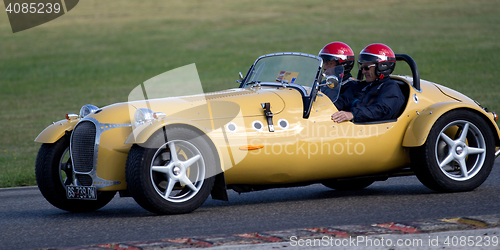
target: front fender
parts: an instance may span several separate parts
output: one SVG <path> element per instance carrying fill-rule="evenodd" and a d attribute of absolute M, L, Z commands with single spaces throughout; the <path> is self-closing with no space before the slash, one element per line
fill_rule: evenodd
<path fill-rule="evenodd" d="M 179 125 L 191 126 L 201 131 L 206 133 L 206 129 L 199 125 L 200 124 L 195 123 L 190 120 L 176 118 L 172 119 L 168 119 L 155 120 L 147 124 L 147 126 L 143 125 L 135 128 L 128 138 L 125 142 L 125 144 L 139 144 L 144 143 L 157 131 L 163 127 L 174 124 Z"/>
<path fill-rule="evenodd" d="M 425 142 L 430 131 L 437 119 L 447 112 L 455 109 L 464 108 L 472 110 L 476 112 L 484 118 L 489 124 L 496 136 L 495 140 L 498 144 L 499 139 L 498 136 L 500 132 L 495 122 L 492 114 L 485 111 L 476 105 L 468 103 L 453 101 L 437 103 L 426 108 L 419 112 L 419 115 L 412 120 L 406 130 L 403 141 L 403 147 L 415 147 L 422 146 Z"/>
<path fill-rule="evenodd" d="M 39 134 L 35 140 L 35 142 L 42 143 L 53 143 L 60 139 L 66 132 L 67 131 L 72 131 L 74 127 L 75 127 L 79 120 L 80 119 L 76 119 L 74 120 L 61 120 L 57 122 L 55 122 L 51 125 L 46 128 Z"/>

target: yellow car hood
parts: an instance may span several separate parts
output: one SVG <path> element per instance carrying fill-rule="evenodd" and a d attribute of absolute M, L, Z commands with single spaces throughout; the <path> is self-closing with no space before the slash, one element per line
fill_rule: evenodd
<path fill-rule="evenodd" d="M 283 100 L 276 92 L 282 91 L 275 88 L 258 88 L 230 89 L 228 90 L 189 96 L 164 98 L 130 102 L 130 106 L 134 109 L 143 108 L 149 108 L 155 112 L 161 112 L 165 113 L 167 117 L 172 117 L 190 120 L 215 119 L 235 117 L 238 114 L 242 116 L 260 116 L 264 115 L 263 109 L 261 103 L 270 103 L 272 113 L 277 114 L 284 110 L 285 104 Z"/>

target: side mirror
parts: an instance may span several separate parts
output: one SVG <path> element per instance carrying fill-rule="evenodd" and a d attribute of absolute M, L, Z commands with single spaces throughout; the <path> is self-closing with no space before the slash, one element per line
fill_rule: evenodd
<path fill-rule="evenodd" d="M 236 82 L 241 84 L 244 78 L 241 72 L 239 72 L 239 78 L 240 79 L 236 80 Z"/>
<path fill-rule="evenodd" d="M 333 89 L 340 85 L 341 85 L 341 80 L 338 76 L 334 75 L 331 75 L 323 74 L 324 81 L 318 86 L 325 86 L 325 85 Z"/>
<path fill-rule="evenodd" d="M 322 79 L 321 83 L 317 85 L 318 90 L 323 86 L 327 86 L 328 88 L 320 90 L 329 97 L 333 104 L 336 100 L 337 100 L 340 92 L 341 86 L 343 82 L 344 72 L 344 66 L 340 65 L 333 68 L 327 69 L 322 75 Z"/>
<path fill-rule="evenodd" d="M 326 85 L 327 85 L 331 88 L 333 88 L 337 86 L 338 86 L 339 82 L 339 78 L 337 76 L 333 75 L 330 75 L 326 76 L 325 74 L 326 81 Z"/>

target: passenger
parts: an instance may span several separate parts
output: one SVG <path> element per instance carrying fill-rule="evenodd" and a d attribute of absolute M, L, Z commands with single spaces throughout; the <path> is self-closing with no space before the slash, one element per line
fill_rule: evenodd
<path fill-rule="evenodd" d="M 358 58 L 359 69 L 365 77 L 365 81 L 358 82 L 354 87 L 349 88 L 346 92 L 342 94 L 334 104 L 340 110 L 332 115 L 331 119 L 335 122 L 339 123 L 345 121 L 364 122 L 394 119 L 406 101 L 397 83 L 388 76 L 394 71 L 396 60 L 394 52 L 387 46 L 383 44 L 377 43 L 368 46 L 361 51 Z"/>
<path fill-rule="evenodd" d="M 320 51 L 318 56 L 323 59 L 323 69 L 326 74 L 334 74 L 329 72 L 335 67 L 340 65 L 344 66 L 344 73 L 342 85 L 340 89 L 341 94 L 353 84 L 357 81 L 352 77 L 350 72 L 354 65 L 355 59 L 354 54 L 351 48 L 346 44 L 342 42 L 333 42 L 324 46 Z M 326 95 L 334 102 L 335 102 L 338 96 L 337 90 L 332 88 L 326 85 L 320 87 L 320 91 Z"/>

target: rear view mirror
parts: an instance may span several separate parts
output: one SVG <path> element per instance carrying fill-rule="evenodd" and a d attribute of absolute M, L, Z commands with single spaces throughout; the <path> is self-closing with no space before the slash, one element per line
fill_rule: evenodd
<path fill-rule="evenodd" d="M 241 72 L 239 72 L 239 78 L 240 79 L 236 80 L 236 82 L 241 84 L 244 78 Z"/>
<path fill-rule="evenodd" d="M 339 82 L 339 78 L 337 76 L 333 75 L 328 75 L 330 76 L 325 76 L 326 80 L 326 85 L 329 85 L 330 88 L 336 88 L 334 87 L 338 86 Z"/>
<path fill-rule="evenodd" d="M 320 90 L 325 94 L 334 102 L 337 100 L 340 92 L 341 86 L 343 84 L 344 70 L 344 66 L 340 65 L 333 68 L 326 69 L 322 76 L 323 80 L 321 82 L 318 86 L 320 88 L 324 86 L 326 86 L 329 88 L 323 89 Z"/>

